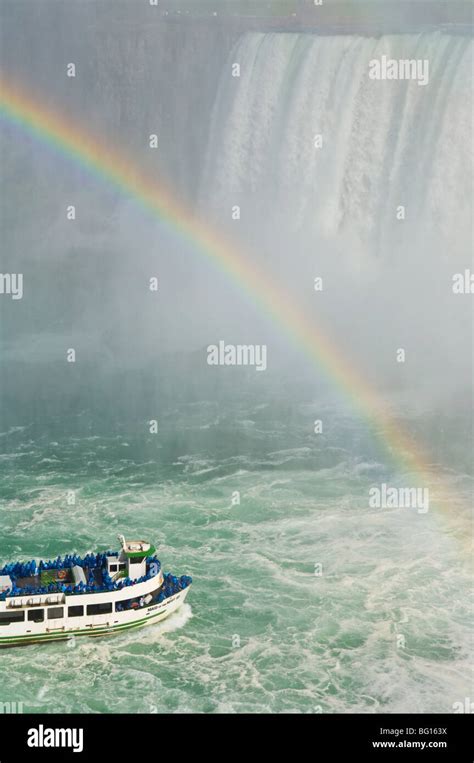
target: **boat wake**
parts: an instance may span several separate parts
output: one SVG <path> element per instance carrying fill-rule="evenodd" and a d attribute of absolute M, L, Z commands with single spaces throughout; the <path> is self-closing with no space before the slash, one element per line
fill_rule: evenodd
<path fill-rule="evenodd" d="M 120 637 L 123 642 L 134 643 L 149 644 L 159 642 L 167 634 L 178 630 L 184 627 L 193 616 L 191 604 L 185 603 L 176 611 L 169 615 L 166 620 L 155 625 L 149 625 L 147 628 L 124 634 Z"/>

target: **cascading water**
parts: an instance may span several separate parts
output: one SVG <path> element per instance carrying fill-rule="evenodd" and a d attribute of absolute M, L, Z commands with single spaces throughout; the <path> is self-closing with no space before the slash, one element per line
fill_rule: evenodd
<path fill-rule="evenodd" d="M 471 38 L 440 33 L 371 37 L 249 33 L 235 47 L 222 76 L 214 117 L 201 196 L 219 208 L 249 197 L 258 208 L 282 212 L 291 226 L 331 237 L 346 231 L 368 246 L 388 244 L 397 225 L 396 208 L 405 205 L 407 229 L 439 241 L 440 236 L 452 249 L 453 239 L 461 243 L 469 235 L 471 215 L 470 196 L 471 129 L 470 86 L 473 47 Z M 403 80 L 376 80 L 369 78 L 369 62 L 384 56 L 397 60 L 413 59 L 429 61 L 429 80 L 425 84 Z M 233 63 L 240 65 L 240 77 L 230 76 Z"/>
<path fill-rule="evenodd" d="M 2 417 L 0 436 L 1 566 L 6 560 L 49 557 L 110 544 L 117 531 L 156 542 L 170 566 L 187 569 L 195 580 L 188 606 L 165 625 L 107 640 L 1 653 L 2 702 L 23 702 L 26 711 L 49 712 L 327 712 L 451 712 L 470 697 L 471 612 L 467 602 L 473 584 L 463 556 L 466 522 L 461 510 L 471 491 L 468 414 L 456 410 L 455 381 L 470 379 L 464 318 L 470 297 L 453 301 L 449 278 L 470 244 L 470 38 L 442 33 L 372 37 L 245 33 L 224 63 L 236 37 L 235 27 L 161 22 L 147 3 L 129 3 L 129 25 L 119 24 L 109 3 L 66 3 L 59 17 L 57 1 L 40 3 L 11 3 L 3 25 L 2 63 L 56 109 L 110 137 L 129 155 L 193 197 L 197 183 L 205 222 L 229 220 L 231 205 L 242 205 L 241 225 L 233 228 L 272 279 L 278 276 L 317 327 L 321 312 L 330 316 L 331 335 L 357 349 L 364 376 L 383 365 L 400 386 L 411 375 L 417 393 L 424 381 L 435 379 L 449 392 L 447 405 L 407 416 L 407 436 L 424 434 L 434 466 L 434 493 L 439 483 L 454 498 L 448 516 L 403 508 L 373 508 L 367 499 L 373 484 L 411 485 L 412 475 L 401 470 L 353 412 L 341 411 L 323 398 L 313 365 L 307 394 L 280 379 L 273 351 L 266 374 L 233 375 L 233 368 L 211 369 L 205 365 L 205 345 L 232 336 L 239 342 L 257 341 L 255 312 L 232 282 L 217 275 L 192 244 L 148 217 L 129 199 L 102 199 L 109 192 L 81 169 L 75 185 L 70 163 L 10 128 L 5 139 L 10 200 L 6 254 L 25 271 L 25 301 L 3 302 Z M 382 57 L 429 59 L 429 83 L 370 80 L 369 61 Z M 300 377 L 291 338 L 279 359 L 292 381 Z M 358 268 L 368 261 L 377 272 L 354 277 L 343 257 L 353 249 Z M 77 81 L 66 81 L 63 64 L 77 53 Z M 13 14 L 26 37 L 20 46 L 7 23 Z M 161 147 L 152 160 L 147 137 L 157 130 Z M 408 363 L 398 367 L 393 359 L 400 344 L 407 346 Z M 315 298 L 313 276 L 323 273 L 327 290 Z M 75 224 L 64 219 L 65 203 L 79 207 Z M 77 364 L 65 363 L 68 347 L 77 348 Z M 159 275 L 159 292 L 148 291 L 149 276 Z M 395 216 L 399 205 L 407 207 L 403 225 Z M 173 353 L 160 357 L 164 335 Z M 232 77 L 232 63 L 240 64 L 240 77 Z M 189 365 L 179 361 L 191 346 Z M 267 315 L 260 333 L 267 342 Z M 157 436 L 148 426 L 157 417 Z M 54 44 L 44 44 L 53 29 Z"/>
<path fill-rule="evenodd" d="M 434 32 L 373 37 L 300 33 L 248 33 L 234 47 L 223 69 L 213 113 L 200 193 L 200 205 L 219 224 L 226 221 L 230 233 L 240 237 L 251 254 L 315 322 L 321 321 L 343 352 L 355 351 L 354 362 L 379 385 L 408 384 L 417 398 L 424 385 L 430 385 L 430 397 L 444 396 L 451 385 L 444 370 L 456 368 L 452 382 L 465 390 L 471 380 L 468 301 L 452 298 L 452 276 L 469 268 L 472 233 L 471 177 L 472 173 L 471 102 L 472 39 L 466 35 Z M 407 69 L 414 79 L 372 79 L 373 62 L 415 62 L 417 67 Z M 392 361 L 391 348 L 409 346 L 412 359 L 401 377 Z M 326 279 L 327 291 L 317 300 L 311 285 L 316 274 Z M 233 206 L 241 207 L 239 225 L 230 219 Z M 433 336 L 438 344 L 436 356 L 432 351 Z"/>

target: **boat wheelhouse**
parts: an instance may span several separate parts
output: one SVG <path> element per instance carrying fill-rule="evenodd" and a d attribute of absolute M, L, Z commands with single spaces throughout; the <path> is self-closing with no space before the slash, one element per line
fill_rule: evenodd
<path fill-rule="evenodd" d="M 192 582 L 191 576 L 183 575 L 179 578 L 169 573 L 163 574 L 160 561 L 156 556 L 154 547 L 146 541 L 127 541 L 122 534 L 119 538 L 121 545 L 120 551 L 109 551 L 80 557 L 76 553 L 48 561 L 12 562 L 0 567 L 0 646 L 11 646 L 45 641 L 71 639 L 81 635 L 91 636 L 108 635 L 163 620 L 184 602 Z"/>

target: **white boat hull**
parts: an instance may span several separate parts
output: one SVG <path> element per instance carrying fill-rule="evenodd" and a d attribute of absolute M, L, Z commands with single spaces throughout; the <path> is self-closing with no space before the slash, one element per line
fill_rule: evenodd
<path fill-rule="evenodd" d="M 81 636 L 96 636 L 110 635 L 150 624 L 161 622 L 182 605 L 188 593 L 190 585 L 161 602 L 139 608 L 122 611 L 115 611 L 115 605 L 126 598 L 123 591 L 112 593 L 66 596 L 61 603 L 67 613 L 67 606 L 83 605 L 85 612 L 87 604 L 103 601 L 112 602 L 113 611 L 108 614 L 78 617 L 65 617 L 59 621 L 46 620 L 40 623 L 30 622 L 15 623 L 1 627 L 0 638 L 0 647 L 8 647 L 41 642 L 74 639 Z M 133 595 L 146 594 L 153 586 L 157 585 L 153 579 L 133 587 Z M 130 597 L 131 590 L 129 589 L 124 592 Z"/>

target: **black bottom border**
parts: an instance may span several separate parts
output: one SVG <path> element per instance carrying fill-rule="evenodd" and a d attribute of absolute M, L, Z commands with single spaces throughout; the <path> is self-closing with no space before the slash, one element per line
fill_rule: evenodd
<path fill-rule="evenodd" d="M 273 750 L 282 754 L 282 745 L 295 751 L 313 750 L 315 759 L 325 760 L 340 756 L 387 759 L 410 753 L 420 760 L 473 761 L 472 718 L 469 714 L 369 714 L 290 714 L 273 715 L 267 714 L 198 715 L 190 714 L 13 714 L 0 714 L 0 763 L 32 760 L 91 761 L 162 758 L 164 753 L 175 750 L 179 757 L 214 753 L 220 756 L 230 754 L 256 752 L 260 746 L 266 759 Z M 61 746 L 50 746 L 51 741 Z"/>

